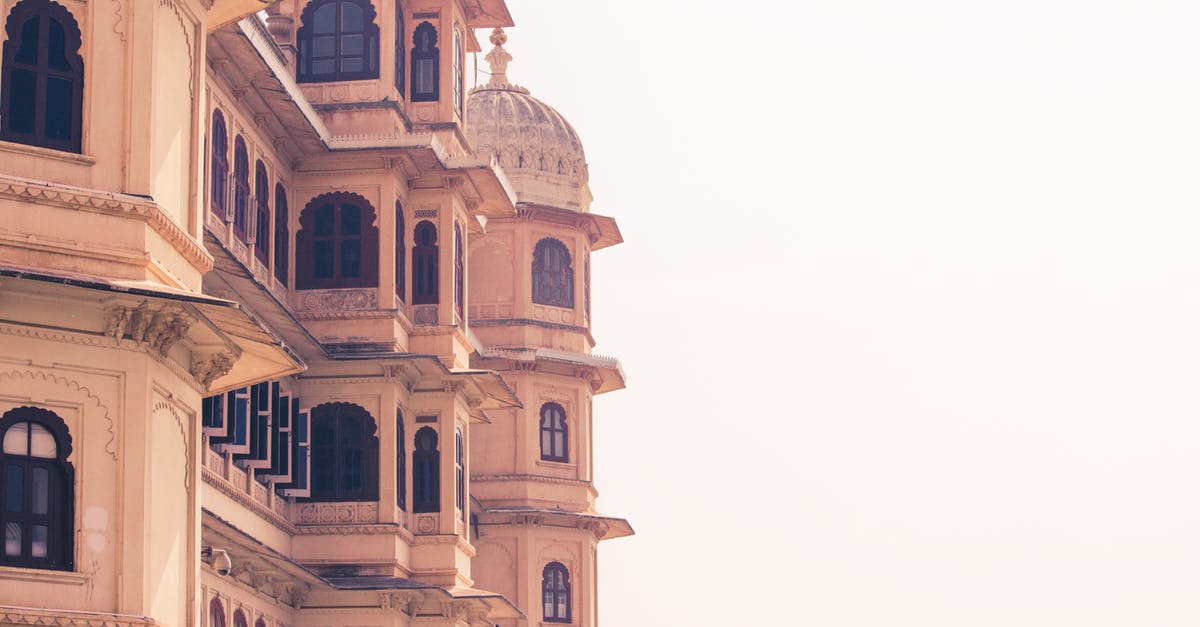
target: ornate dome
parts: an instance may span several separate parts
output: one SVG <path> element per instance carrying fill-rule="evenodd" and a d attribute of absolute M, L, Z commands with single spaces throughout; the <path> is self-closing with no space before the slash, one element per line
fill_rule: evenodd
<path fill-rule="evenodd" d="M 465 135 L 478 155 L 494 155 L 512 183 L 519 201 L 587 212 L 591 200 L 585 154 L 578 135 L 565 118 L 549 105 L 531 96 L 528 89 L 508 83 L 505 70 L 511 57 L 502 46 L 507 37 L 499 28 L 492 33 L 491 40 L 495 47 L 486 57 L 492 69 L 492 76 L 488 84 L 472 89 L 466 104 Z"/>

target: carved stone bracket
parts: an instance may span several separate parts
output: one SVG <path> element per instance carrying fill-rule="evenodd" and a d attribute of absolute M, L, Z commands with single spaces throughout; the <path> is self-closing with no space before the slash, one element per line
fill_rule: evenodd
<path fill-rule="evenodd" d="M 127 339 L 142 343 L 161 356 L 165 357 L 172 346 L 185 336 L 195 320 L 177 305 L 165 305 L 159 308 L 151 308 L 148 301 L 144 301 L 135 308 L 119 305 L 110 307 L 105 314 L 105 334 L 115 339 Z"/>
<path fill-rule="evenodd" d="M 235 357 L 230 351 L 217 351 L 212 354 L 195 356 L 190 369 L 191 373 L 202 386 L 207 390 L 213 382 L 230 372 L 234 364 Z"/>

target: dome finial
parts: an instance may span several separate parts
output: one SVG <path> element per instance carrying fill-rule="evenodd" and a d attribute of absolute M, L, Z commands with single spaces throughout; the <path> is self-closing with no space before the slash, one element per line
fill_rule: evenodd
<path fill-rule="evenodd" d="M 490 41 L 496 46 L 486 55 L 485 59 L 490 67 L 491 77 L 488 83 L 488 87 L 503 87 L 509 85 L 506 73 L 508 63 L 512 60 L 512 56 L 502 47 L 507 40 L 507 36 L 503 29 L 497 27 L 491 32 Z"/>

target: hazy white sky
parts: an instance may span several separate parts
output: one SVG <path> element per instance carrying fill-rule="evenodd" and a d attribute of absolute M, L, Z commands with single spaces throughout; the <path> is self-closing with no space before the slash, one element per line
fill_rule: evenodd
<path fill-rule="evenodd" d="M 597 399 L 597 474 L 601 511 L 629 517 L 639 535 L 601 546 L 601 620 L 607 627 L 800 625 L 818 627 L 1192 627 L 1200 622 L 1200 140 L 1200 4 L 1193 0 L 810 0 L 746 3 L 689 0 L 508 0 L 518 26 L 510 30 L 511 78 L 559 109 L 581 132 L 589 158 L 596 212 L 618 217 L 627 243 L 598 253 L 593 264 L 597 351 L 623 359 L 631 387 Z"/>

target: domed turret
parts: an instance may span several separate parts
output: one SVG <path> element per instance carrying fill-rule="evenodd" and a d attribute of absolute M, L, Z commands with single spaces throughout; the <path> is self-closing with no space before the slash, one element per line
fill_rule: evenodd
<path fill-rule="evenodd" d="M 549 105 L 531 96 L 529 90 L 507 82 L 506 67 L 512 56 L 502 47 L 508 37 L 499 28 L 491 34 L 491 41 L 495 46 L 486 58 L 493 72 L 488 84 L 472 89 L 466 107 L 466 136 L 478 155 L 494 154 L 514 186 L 519 202 L 548 206 L 587 213 L 592 198 L 589 187 L 586 158 L 578 135 L 565 118 Z"/>

